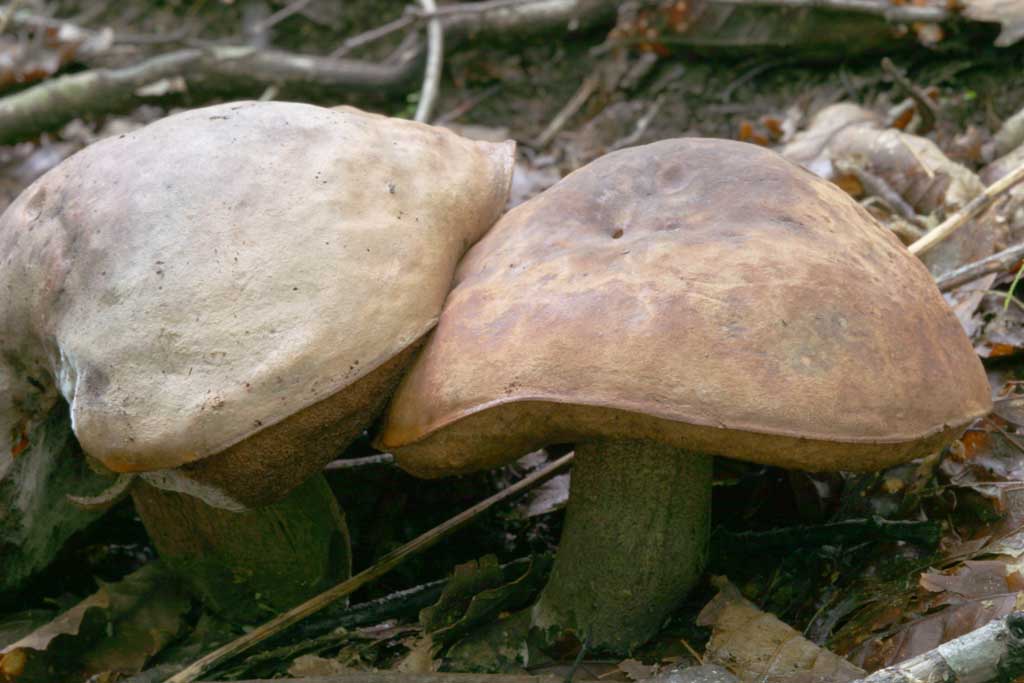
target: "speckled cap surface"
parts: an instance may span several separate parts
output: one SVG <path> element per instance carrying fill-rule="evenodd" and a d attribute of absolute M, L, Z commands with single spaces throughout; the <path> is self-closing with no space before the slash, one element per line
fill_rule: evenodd
<path fill-rule="evenodd" d="M 212 455 L 349 386 L 411 345 L 435 325 L 459 257 L 492 225 L 505 205 L 512 167 L 514 144 L 475 142 L 438 128 L 347 109 L 333 110 L 304 104 L 240 102 L 193 110 L 172 116 L 134 132 L 98 142 L 62 163 L 26 190 L 0 219 L 0 445 L 8 458 L 19 446 L 26 427 L 61 395 L 69 402 L 74 429 L 85 451 L 116 471 L 139 471 L 173 467 Z"/>
<path fill-rule="evenodd" d="M 868 470 L 910 459 L 940 446 L 990 408 L 989 388 L 980 361 L 924 266 L 844 192 L 767 150 L 738 142 L 677 138 L 611 153 L 576 171 L 539 196 L 509 212 L 464 258 L 438 325 L 390 404 L 378 445 L 395 452 L 401 465 L 417 475 L 436 476 L 498 465 L 544 444 L 602 439 L 653 438 L 683 448 L 795 468 Z"/>

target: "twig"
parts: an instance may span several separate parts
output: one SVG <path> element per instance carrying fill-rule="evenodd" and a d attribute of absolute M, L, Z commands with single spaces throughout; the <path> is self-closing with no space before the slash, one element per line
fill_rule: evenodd
<path fill-rule="evenodd" d="M 915 211 L 891 185 L 883 178 L 870 172 L 859 163 L 849 159 L 842 158 L 834 160 L 834 165 L 841 173 L 853 175 L 868 193 L 879 198 L 895 213 L 907 222 L 919 227 L 919 219 Z"/>
<path fill-rule="evenodd" d="M 4 33 L 7 29 L 12 19 L 17 11 L 23 0 L 12 0 L 7 7 L 0 18 L 0 34 Z"/>
<path fill-rule="evenodd" d="M 935 23 L 947 21 L 951 18 L 950 12 L 944 8 L 935 6 L 925 7 L 910 5 L 896 5 L 884 0 L 880 2 L 873 0 L 712 0 L 712 4 L 776 7 L 818 8 L 879 15 L 891 22 L 918 22 Z"/>
<path fill-rule="evenodd" d="M 418 17 L 407 14 L 388 23 L 347 39 L 328 56 L 333 59 L 342 57 L 353 50 L 381 39 L 387 36 L 411 26 L 418 22 Z"/>
<path fill-rule="evenodd" d="M 435 14 L 428 22 L 427 31 L 427 57 L 423 83 L 414 119 L 419 122 L 429 123 L 439 94 L 444 52 L 444 35 L 442 21 L 436 15 L 437 8 L 434 0 L 419 0 L 426 12 Z"/>
<path fill-rule="evenodd" d="M 454 28 L 461 35 L 470 34 L 488 28 L 487 14 L 501 14 L 493 23 L 498 32 L 530 16 L 539 22 L 546 14 L 556 21 L 563 20 L 562 14 L 568 9 L 575 13 L 563 19 L 578 18 L 584 20 L 598 12 L 614 10 L 614 3 L 594 0 L 488 0 L 479 2 L 446 5 L 432 10 L 409 8 L 404 15 L 385 24 L 345 40 L 330 56 L 340 57 L 359 47 L 369 44 L 397 32 L 435 18 L 445 19 L 443 27 L 449 34 Z"/>
<path fill-rule="evenodd" d="M 217 97 L 220 92 L 247 89 L 258 93 L 275 84 L 285 98 L 314 89 L 337 91 L 351 90 L 390 93 L 407 92 L 427 48 L 422 45 L 403 50 L 395 62 L 380 63 L 297 54 L 275 49 L 260 49 L 250 46 L 199 45 L 149 59 L 131 67 L 116 69 L 100 68 L 50 80 L 0 100 L 0 145 L 18 142 L 59 127 L 76 118 L 102 115 L 125 110 L 143 101 L 135 90 L 160 79 L 181 76 L 192 86 L 195 79 L 201 87 L 191 91 Z M 525 0 L 515 4 L 490 5 L 487 12 L 471 11 L 444 17 L 445 37 L 453 40 L 470 36 L 478 39 L 497 35 L 505 38 L 570 26 L 578 31 L 615 18 L 615 0 Z M 24 14 L 18 11 L 12 21 L 20 22 Z M 44 19 L 25 18 L 39 26 Z"/>
<path fill-rule="evenodd" d="M 447 5 L 437 8 L 418 11 L 412 8 L 411 13 L 422 19 L 460 15 L 482 14 L 510 8 L 521 7 L 530 4 L 532 0 L 486 0 L 479 2 Z"/>
<path fill-rule="evenodd" d="M 993 255 L 968 264 L 944 274 L 937 279 L 936 283 L 940 291 L 947 292 L 989 274 L 1008 270 L 1024 258 L 1024 242 L 1008 248 Z"/>
<path fill-rule="evenodd" d="M 198 50 L 184 50 L 163 55 L 128 68 L 113 70 L 102 69 L 58 77 L 14 94 L 0 99 L 0 144 L 7 144 L 23 140 L 44 131 L 56 128 L 79 116 L 117 111 L 135 101 L 134 90 L 155 81 L 177 75 L 199 62 L 203 54 Z"/>
<path fill-rule="evenodd" d="M 650 124 L 657 115 L 664 101 L 664 94 L 660 94 L 654 100 L 636 122 L 634 129 L 630 134 L 616 141 L 609 147 L 609 151 L 614 151 L 635 145 L 642 138 Z"/>
<path fill-rule="evenodd" d="M 395 592 L 373 600 L 348 607 L 341 611 L 328 610 L 319 617 L 311 618 L 296 626 L 290 634 L 296 640 L 315 637 L 339 627 L 350 629 L 408 616 L 415 617 L 421 609 L 435 603 L 445 587 L 451 580 L 451 576 L 424 584 Z M 510 583 L 523 576 L 527 569 L 536 561 L 534 557 L 522 557 L 500 566 L 504 583 Z"/>
<path fill-rule="evenodd" d="M 545 148 L 564 127 L 571 118 L 578 112 L 597 89 L 600 82 L 600 74 L 595 70 L 586 78 L 571 98 L 556 115 L 532 145 L 538 149 Z"/>
<path fill-rule="evenodd" d="M 190 683 L 221 662 L 239 654 L 344 597 L 391 570 L 409 557 L 423 551 L 460 528 L 496 504 L 523 492 L 553 476 L 571 463 L 574 454 L 569 454 L 502 491 L 484 500 L 382 557 L 376 564 L 345 581 L 280 615 L 198 660 L 168 680 L 164 683 Z"/>
<path fill-rule="evenodd" d="M 920 255 L 932 248 L 990 207 L 994 201 L 1024 179 L 1024 163 L 1016 169 L 988 187 L 981 193 L 923 237 L 912 244 L 908 248 L 911 253 Z"/>
<path fill-rule="evenodd" d="M 879 517 L 856 519 L 818 525 L 785 527 L 763 531 L 717 532 L 713 544 L 714 552 L 762 550 L 818 545 L 836 545 L 860 543 L 867 539 L 884 539 L 905 541 L 933 548 L 939 543 L 940 527 L 933 521 L 919 521 L 887 520 Z"/>
<path fill-rule="evenodd" d="M 452 109 L 438 117 L 435 122 L 438 126 L 455 121 L 473 109 L 478 105 L 495 94 L 500 91 L 502 86 L 498 83 L 472 96 Z"/>
<path fill-rule="evenodd" d="M 325 466 L 324 471 L 348 470 L 377 465 L 389 465 L 394 463 L 394 456 L 389 453 L 380 453 L 378 454 L 357 458 L 348 458 L 335 460 Z"/>
<path fill-rule="evenodd" d="M 881 669 L 866 677 L 851 683 L 919 683 L 923 681 L 940 681 L 944 683 L 985 683 L 999 681 L 1010 681 L 1024 673 L 1024 612 L 1014 612 L 965 635 L 945 643 L 932 650 L 893 666 Z"/>
<path fill-rule="evenodd" d="M 291 679 L 295 683 L 472 683 L 564 683 L 564 678 L 549 674 L 543 675 L 530 675 L 474 673 L 450 673 L 446 672 L 430 673 L 409 673 L 393 671 L 358 671 L 336 675 L 303 679 Z M 281 683 L 281 679 L 269 680 L 246 680 L 238 683 Z M 574 683 L 602 683 L 596 680 L 578 680 Z"/>
<path fill-rule="evenodd" d="M 884 57 L 881 62 L 882 68 L 893 80 L 898 86 L 904 90 L 917 106 L 917 110 L 920 117 L 920 126 L 916 133 L 922 136 L 933 129 L 937 118 L 935 108 L 933 103 L 926 93 L 913 83 L 900 71 L 889 57 Z"/>
<path fill-rule="evenodd" d="M 10 144 L 59 127 L 78 117 L 122 111 L 137 104 L 141 99 L 136 92 L 141 87 L 165 78 L 181 76 L 235 86 L 241 83 L 254 84 L 265 90 L 268 85 L 303 87 L 345 88 L 355 90 L 400 90 L 413 74 L 414 61 L 392 65 L 381 65 L 358 61 L 329 59 L 247 47 L 220 47 L 204 50 L 192 48 L 168 53 L 123 69 L 99 69 L 58 77 L 0 99 L 0 144 Z"/>
<path fill-rule="evenodd" d="M 302 11 L 313 0 L 296 0 L 261 21 L 256 23 L 252 28 L 253 32 L 260 33 L 264 32 L 293 15 Z"/>

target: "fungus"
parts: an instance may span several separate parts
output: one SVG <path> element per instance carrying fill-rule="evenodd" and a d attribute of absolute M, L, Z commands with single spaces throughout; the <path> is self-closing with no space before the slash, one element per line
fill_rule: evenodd
<path fill-rule="evenodd" d="M 592 162 L 504 216 L 461 262 L 438 326 L 392 398 L 378 442 L 415 476 L 434 477 L 493 467 L 547 444 L 575 443 L 576 457 L 565 525 L 553 573 L 529 617 L 543 643 L 570 634 L 598 649 L 623 652 L 651 637 L 700 576 L 706 555 L 712 455 L 805 470 L 875 470 L 938 450 L 990 407 L 989 389 L 980 361 L 924 266 L 841 190 L 760 147 L 722 140 L 679 139 L 618 151 Z"/>
<path fill-rule="evenodd" d="M 183 112 L 128 134 L 100 141 L 67 160 L 24 191 L 0 220 L 0 458 L 9 458 L 60 397 L 69 404 L 72 427 L 84 451 L 114 472 L 139 472 L 148 483 L 132 491 L 139 511 L 161 555 L 177 565 L 216 608 L 251 618 L 261 603 L 280 610 L 349 570 L 343 519 L 318 471 L 375 418 L 421 339 L 435 324 L 459 257 L 492 225 L 504 207 L 511 174 L 513 143 L 477 143 L 431 126 L 345 109 L 333 110 L 303 104 L 239 102 Z"/>

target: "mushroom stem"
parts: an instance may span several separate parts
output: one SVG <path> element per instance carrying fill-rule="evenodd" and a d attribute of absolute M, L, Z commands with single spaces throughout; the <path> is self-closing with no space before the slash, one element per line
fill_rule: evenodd
<path fill-rule="evenodd" d="M 597 442 L 577 446 L 567 513 L 557 557 L 549 581 L 532 611 L 532 624 L 546 644 L 572 634 L 592 649 L 623 653 L 651 638 L 696 582 L 703 569 L 708 549 L 712 457 L 651 442 L 626 440 Z"/>
<path fill-rule="evenodd" d="M 349 538 L 344 516 L 323 476 L 316 474 L 279 502 L 241 513 L 215 508 L 193 496 L 159 489 L 139 480 L 132 492 L 136 509 L 161 557 L 210 609 L 236 623 L 253 623 L 290 608 L 349 576 L 351 572 Z"/>

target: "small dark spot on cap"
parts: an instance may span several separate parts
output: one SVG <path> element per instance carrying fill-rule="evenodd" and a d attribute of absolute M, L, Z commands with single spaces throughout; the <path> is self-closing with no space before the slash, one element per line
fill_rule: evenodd
<path fill-rule="evenodd" d="M 618 228 L 610 235 L 614 239 L 618 239 L 623 236 L 624 232 L 622 228 Z"/>

